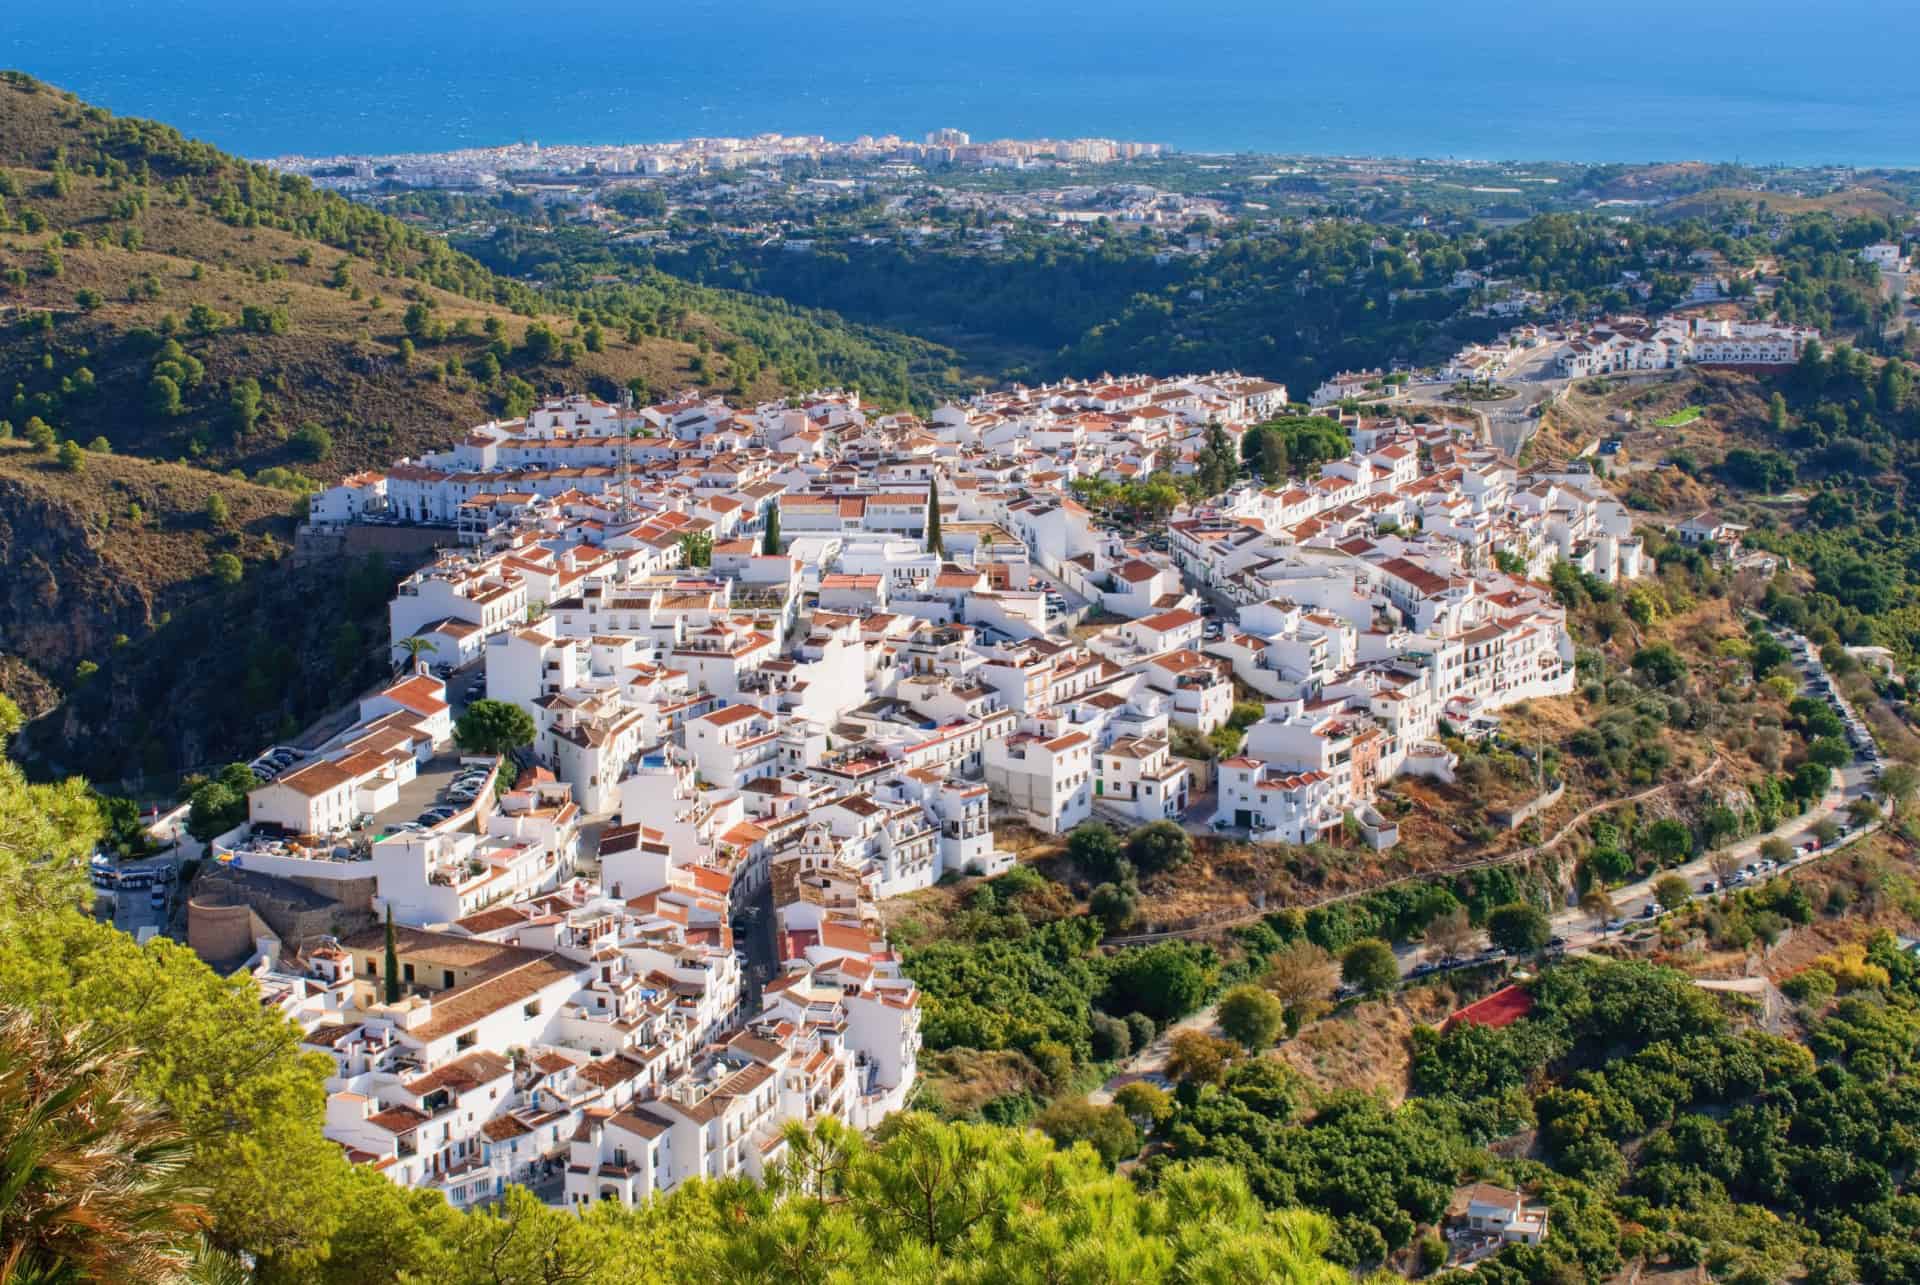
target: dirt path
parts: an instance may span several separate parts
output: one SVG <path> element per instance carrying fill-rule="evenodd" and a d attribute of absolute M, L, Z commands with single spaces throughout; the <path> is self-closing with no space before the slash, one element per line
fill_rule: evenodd
<path fill-rule="evenodd" d="M 1121 1068 L 1101 1087 L 1088 1095 L 1088 1100 L 1098 1106 L 1111 1103 L 1114 1092 L 1127 1083 L 1149 1076 L 1162 1075 L 1170 1057 L 1172 1040 L 1177 1033 L 1187 1030 L 1213 1031 L 1217 1005 L 1208 1006 L 1168 1026 L 1145 1048 L 1133 1054 L 1121 1064 Z"/>

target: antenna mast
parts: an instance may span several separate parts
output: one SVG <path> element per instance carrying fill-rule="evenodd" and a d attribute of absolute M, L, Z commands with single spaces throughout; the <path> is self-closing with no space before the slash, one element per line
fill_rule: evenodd
<path fill-rule="evenodd" d="M 630 518 L 631 505 L 630 492 L 630 443 L 632 432 L 631 420 L 634 412 L 634 393 L 629 387 L 623 394 L 620 421 L 619 498 L 619 519 L 624 525 Z"/>

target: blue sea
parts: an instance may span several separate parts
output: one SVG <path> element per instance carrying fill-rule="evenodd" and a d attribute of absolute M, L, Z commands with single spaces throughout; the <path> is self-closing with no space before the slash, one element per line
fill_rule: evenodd
<path fill-rule="evenodd" d="M 1165 142 L 1188 152 L 1242 151 L 1590 161 L 1731 160 L 1760 163 L 1920 166 L 1920 80 L 1908 64 L 1916 11 L 1910 0 L 1610 0 L 1609 4 L 1499 0 L 890 0 L 549 0 L 161 0 L 157 3 L 17 0 L 0 17 L 0 65 L 25 70 L 123 114 L 153 117 L 243 154 L 419 151 L 510 142 L 630 142 L 772 131 L 845 137 L 956 126 L 979 138 L 1089 135 Z"/>

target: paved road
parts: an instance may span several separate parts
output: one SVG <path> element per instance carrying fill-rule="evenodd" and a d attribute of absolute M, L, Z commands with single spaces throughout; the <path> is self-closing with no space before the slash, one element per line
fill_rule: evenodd
<path fill-rule="evenodd" d="M 1516 458 L 1539 424 L 1532 410 L 1557 394 L 1569 381 L 1556 373 L 1554 364 L 1560 350 L 1559 345 L 1545 345 L 1516 352 L 1507 370 L 1495 380 L 1496 384 L 1514 389 L 1518 396 L 1498 401 L 1458 401 L 1445 396 L 1454 385 L 1451 381 L 1409 386 L 1407 403 L 1457 413 L 1478 412 L 1485 418 L 1492 446 Z"/>
<path fill-rule="evenodd" d="M 182 908 L 178 875 L 183 853 L 180 848 L 145 859 L 119 863 L 113 869 L 123 877 L 143 873 L 153 877 L 166 876 L 159 884 L 167 893 L 165 907 L 153 906 L 151 888 L 128 889 L 105 894 L 106 899 L 112 903 L 111 920 L 115 927 L 137 938 L 145 929 L 167 934 L 174 913 Z"/>

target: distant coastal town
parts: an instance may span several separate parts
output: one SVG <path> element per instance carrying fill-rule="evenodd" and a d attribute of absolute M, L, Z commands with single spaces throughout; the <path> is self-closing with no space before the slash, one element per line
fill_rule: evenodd
<path fill-rule="evenodd" d="M 535 139 L 498 147 L 395 155 L 277 156 L 266 162 L 279 170 L 305 175 L 321 185 L 348 193 L 390 185 L 494 189 L 513 175 L 580 174 L 665 176 L 693 174 L 799 161 L 838 161 L 862 164 L 1020 168 L 1061 163 L 1101 164 L 1161 156 L 1167 150 L 1159 143 L 1093 138 L 976 141 L 964 129 L 940 128 L 915 141 L 893 134 L 861 136 L 839 143 L 818 135 L 759 134 L 749 138 L 695 138 L 659 143 L 542 145 Z"/>

